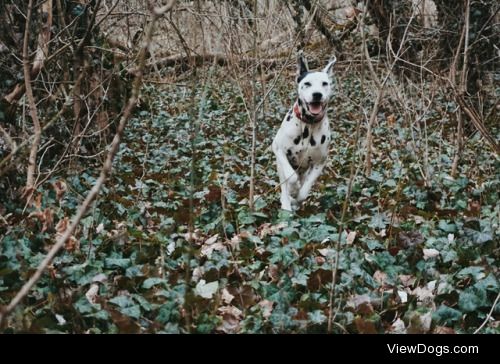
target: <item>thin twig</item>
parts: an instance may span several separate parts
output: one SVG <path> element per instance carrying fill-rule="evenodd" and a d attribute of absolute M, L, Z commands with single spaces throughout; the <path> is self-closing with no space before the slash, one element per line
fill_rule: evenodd
<path fill-rule="evenodd" d="M 251 119 L 252 127 L 251 156 L 250 173 L 249 202 L 249 207 L 252 212 L 254 209 L 255 176 L 256 145 L 257 133 L 257 111 L 256 107 L 257 93 L 257 89 L 256 85 L 257 81 L 257 67 L 254 67 L 252 81 L 252 117 Z M 257 39 L 259 34 L 258 31 L 257 21 L 253 21 L 253 57 L 257 59 L 260 53 L 258 52 Z M 254 0 L 254 17 L 257 18 L 258 14 L 258 1 Z"/>
<path fill-rule="evenodd" d="M 39 279 L 47 267 L 59 251 L 66 243 L 73 233 L 90 206 L 97 196 L 111 171 L 113 160 L 118 151 L 126 124 L 132 113 L 137 103 L 142 82 L 147 50 L 151 42 L 156 22 L 161 15 L 166 11 L 170 10 L 175 4 L 175 1 L 170 1 L 170 9 L 161 11 L 156 10 L 152 11 L 152 19 L 147 31 L 145 41 L 140 53 L 131 95 L 125 107 L 116 132 L 106 159 L 103 165 L 100 175 L 82 203 L 79 208 L 71 223 L 65 231 L 57 240 L 41 263 L 40 263 L 35 272 L 11 301 L 0 313 L 0 328 L 5 319 L 29 292 Z"/>
<path fill-rule="evenodd" d="M 31 22 L 33 7 L 33 0 L 29 0 L 27 16 L 23 44 L 23 66 L 25 82 L 26 93 L 29 105 L 29 109 L 34 128 L 34 135 L 29 157 L 28 162 L 27 176 L 24 196 L 30 201 L 34 188 L 34 178 L 38 148 L 41 138 L 41 128 L 36 105 L 31 84 L 31 75 L 28 47 Z"/>
<path fill-rule="evenodd" d="M 489 312 L 487 316 L 481 325 L 475 330 L 473 334 L 477 334 L 488 322 L 491 317 L 496 306 L 497 305 L 500 298 L 500 292 L 499 292 Z"/>
<path fill-rule="evenodd" d="M 14 156 L 15 156 L 32 142 L 34 135 L 32 135 L 21 143 L 6 156 L 0 163 L 0 177 L 4 174 L 7 169 L 7 166 Z M 70 100 L 67 100 L 57 114 L 50 119 L 42 128 L 42 132 L 46 131 L 49 128 L 58 120 L 71 104 Z"/>
<path fill-rule="evenodd" d="M 356 159 L 357 154 L 353 152 L 350 168 L 350 175 L 348 185 L 348 189 L 344 201 L 342 209 L 341 218 L 339 224 L 338 238 L 335 247 L 335 262 L 332 261 L 332 281 L 329 294 L 329 304 L 328 323 L 327 332 L 332 333 L 333 315 L 333 310 L 335 291 L 340 256 L 341 244 L 341 237 L 344 230 L 345 219 L 347 212 L 353 184 L 355 178 L 359 171 L 361 163 L 358 163 L 356 168 Z M 357 148 L 360 135 L 360 123 L 358 120 L 357 124 L 354 148 Z"/>
<path fill-rule="evenodd" d="M 463 63 L 459 87 L 461 95 L 465 94 L 467 86 L 466 87 L 468 62 L 469 38 L 470 4 L 470 0 L 468 0 L 466 5 L 465 14 L 465 22 L 457 50 L 450 72 L 450 80 L 455 84 L 456 72 L 456 67 L 461 48 L 462 43 L 464 43 L 463 59 Z M 458 110 L 457 115 L 458 122 L 457 123 L 457 128 L 455 152 L 452 164 L 450 175 L 454 178 L 456 176 L 463 143 L 463 114 L 461 110 Z"/>
<path fill-rule="evenodd" d="M 377 118 L 379 107 L 384 94 L 386 84 L 402 54 L 403 54 L 403 47 L 405 43 L 409 28 L 415 16 L 415 10 L 413 10 L 410 18 L 407 23 L 397 51 L 396 53 L 392 48 L 391 31 L 388 32 L 387 43 L 389 49 L 394 57 L 394 59 L 388 68 L 386 75 L 382 81 L 379 80 L 371 64 L 363 30 L 364 24 L 364 14 L 360 24 L 363 41 L 364 54 L 369 66 L 372 76 L 378 87 L 377 97 L 372 108 L 372 111 L 367 125 L 366 146 L 366 151 L 364 165 L 365 163 L 365 175 L 369 176 L 371 174 L 372 164 L 372 147 L 373 139 L 372 128 Z"/>

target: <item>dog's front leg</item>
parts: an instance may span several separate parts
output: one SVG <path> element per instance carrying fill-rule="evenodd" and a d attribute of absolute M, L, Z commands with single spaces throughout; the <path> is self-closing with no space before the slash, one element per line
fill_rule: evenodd
<path fill-rule="evenodd" d="M 285 210 L 292 211 L 297 208 L 297 203 L 296 196 L 298 195 L 300 188 L 299 179 L 297 173 L 293 169 L 287 159 L 284 151 L 275 143 L 273 143 L 273 151 L 276 157 L 277 167 L 280 180 L 281 196 L 281 201 L 282 209 Z"/>
<path fill-rule="evenodd" d="M 313 185 L 317 179 L 321 174 L 323 169 L 327 162 L 322 162 L 324 163 L 319 164 L 308 169 L 304 177 L 304 180 L 300 189 L 297 196 L 297 200 L 300 204 L 306 199 Z"/>
<path fill-rule="evenodd" d="M 293 211 L 297 209 L 298 203 L 295 197 L 297 196 L 299 188 L 298 187 L 298 182 L 292 185 L 289 183 L 290 179 L 286 176 L 290 176 L 285 173 L 283 167 L 278 163 L 278 172 L 280 180 L 281 197 L 280 198 L 281 204 L 281 208 L 284 210 Z"/>

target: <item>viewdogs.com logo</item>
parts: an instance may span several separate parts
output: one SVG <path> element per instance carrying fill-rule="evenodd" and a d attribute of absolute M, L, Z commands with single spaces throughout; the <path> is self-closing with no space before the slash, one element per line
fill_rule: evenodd
<path fill-rule="evenodd" d="M 446 345 L 429 345 L 423 344 L 409 345 L 387 344 L 387 347 L 390 354 L 428 354 L 432 355 L 441 356 L 444 354 L 479 354 L 479 346 L 455 346 L 451 347 Z"/>

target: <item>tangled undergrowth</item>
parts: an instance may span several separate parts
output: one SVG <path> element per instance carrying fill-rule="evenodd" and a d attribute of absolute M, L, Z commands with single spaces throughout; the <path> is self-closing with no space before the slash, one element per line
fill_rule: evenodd
<path fill-rule="evenodd" d="M 448 119 L 455 108 L 438 99 L 419 121 L 409 127 L 396 107 L 387 104 L 380 112 L 374 130 L 374 158 L 371 176 L 363 176 L 362 143 L 355 140 L 357 124 L 365 122 L 361 107 L 369 108 L 370 100 L 356 76 L 338 75 L 339 88 L 331 107 L 332 139 L 329 164 L 303 209 L 293 216 L 279 211 L 278 178 L 269 144 L 293 98 L 292 84 L 282 82 L 271 92 L 258 123 L 256 162 L 256 196 L 254 212 L 248 208 L 251 132 L 243 101 L 235 85 L 221 78 L 208 84 L 206 100 L 201 100 L 202 88 L 193 96 L 189 85 L 177 84 L 145 87 L 140 106 L 129 125 L 110 180 L 78 230 L 25 300 L 10 317 L 2 332 L 147 333 L 326 333 L 330 314 L 333 333 L 472 333 L 486 320 L 499 291 L 499 162 L 475 133 L 466 140 L 457 178 L 449 177 L 454 151 Z M 37 190 L 34 206 L 26 208 L 15 193 L 3 193 L 2 214 L 8 223 L 0 226 L 0 305 L 8 302 L 33 272 L 97 178 L 99 160 L 83 159 L 76 170 L 57 172 Z M 355 167 L 344 227 L 339 237 L 342 207 L 347 194 L 352 163 Z M 499 333 L 500 305 L 480 332 Z M 332 274 L 335 269 L 336 247 L 340 247 L 336 285 L 332 287 Z M 12 181 L 0 180 L 0 189 L 13 191 Z M 203 107 L 202 118 L 197 120 L 201 103 Z"/>

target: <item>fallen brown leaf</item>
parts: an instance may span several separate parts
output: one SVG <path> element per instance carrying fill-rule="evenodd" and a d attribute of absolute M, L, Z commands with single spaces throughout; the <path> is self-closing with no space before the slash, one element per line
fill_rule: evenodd
<path fill-rule="evenodd" d="M 67 190 L 67 186 L 65 182 L 61 180 L 54 182 L 53 186 L 56 193 L 56 198 L 59 202 L 60 201 L 62 197 L 63 197 Z"/>
<path fill-rule="evenodd" d="M 262 317 L 266 319 L 270 317 L 273 309 L 274 302 L 267 300 L 263 300 L 258 303 L 262 310 Z"/>

